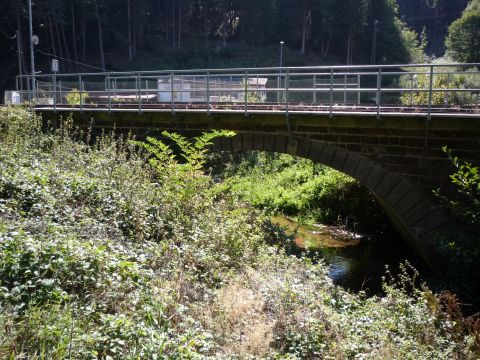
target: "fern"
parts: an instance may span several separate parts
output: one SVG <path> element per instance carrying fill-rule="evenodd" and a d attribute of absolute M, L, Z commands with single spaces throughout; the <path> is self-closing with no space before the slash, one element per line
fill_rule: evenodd
<path fill-rule="evenodd" d="M 213 131 L 204 133 L 190 141 L 190 140 L 179 134 L 165 131 L 161 134 L 175 143 L 178 147 L 180 151 L 180 155 L 187 163 L 182 165 L 183 170 L 192 171 L 198 171 L 202 170 L 206 160 L 206 156 L 208 152 L 208 147 L 213 144 L 213 140 L 220 137 L 232 137 L 236 135 L 235 132 L 222 130 L 222 131 L 215 130 Z M 151 156 L 149 163 L 159 174 L 163 174 L 167 169 L 173 165 L 180 165 L 174 152 L 169 145 L 158 139 L 148 137 L 145 142 L 135 142 L 135 144 L 146 150 Z"/>

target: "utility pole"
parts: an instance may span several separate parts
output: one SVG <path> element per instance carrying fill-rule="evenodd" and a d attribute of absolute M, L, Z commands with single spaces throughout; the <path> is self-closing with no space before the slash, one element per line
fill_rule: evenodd
<path fill-rule="evenodd" d="M 23 90 L 23 81 L 22 77 L 23 73 L 22 68 L 22 50 L 21 45 L 20 30 L 17 30 L 16 32 L 17 46 L 18 64 L 18 68 L 20 79 L 20 90 Z"/>
<path fill-rule="evenodd" d="M 35 94 L 35 62 L 34 58 L 33 27 L 32 6 L 32 0 L 28 0 L 29 21 L 29 25 L 30 47 L 31 68 L 32 80 L 32 95 Z"/>
<path fill-rule="evenodd" d="M 372 45 L 371 60 L 371 64 L 374 65 L 376 64 L 376 56 L 377 40 L 378 26 L 379 22 L 376 18 L 374 22 L 373 36 Z"/>

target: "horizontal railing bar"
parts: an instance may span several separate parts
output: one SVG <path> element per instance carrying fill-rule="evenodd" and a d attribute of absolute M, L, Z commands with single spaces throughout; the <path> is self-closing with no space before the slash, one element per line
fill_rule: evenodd
<path fill-rule="evenodd" d="M 210 73 L 240 72 L 249 71 L 249 72 L 270 71 L 286 72 L 287 70 L 292 71 L 313 70 L 328 70 L 363 69 L 380 69 L 411 68 L 428 68 L 432 67 L 436 68 L 457 67 L 455 68 L 476 67 L 480 67 L 480 63 L 474 63 L 456 64 L 453 63 L 449 64 L 415 64 L 381 65 L 359 65 L 349 66 L 345 65 L 323 66 L 283 67 L 242 68 L 208 69 L 175 70 L 147 71 L 114 72 L 94 73 L 81 73 L 59 74 L 52 74 L 36 75 L 32 77 L 59 76 L 94 76 L 107 75 L 112 76 L 117 74 L 120 75 L 132 75 L 167 74 L 181 74 L 190 73 L 194 74 L 211 72 Z M 31 75 L 23 75 L 19 78 L 31 78 Z"/>

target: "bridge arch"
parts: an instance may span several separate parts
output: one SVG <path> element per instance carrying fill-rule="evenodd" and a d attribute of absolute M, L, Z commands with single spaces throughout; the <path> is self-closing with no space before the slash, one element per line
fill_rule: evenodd
<path fill-rule="evenodd" d="M 419 189 L 405 178 L 385 168 L 359 153 L 349 151 L 329 143 L 302 137 L 290 137 L 286 135 L 267 133 L 241 133 L 232 138 L 218 138 L 212 147 L 212 151 L 236 152 L 254 150 L 270 152 L 283 153 L 312 160 L 314 162 L 323 164 L 350 176 L 369 189 L 385 211 L 395 227 L 414 250 L 432 267 L 438 268 L 442 264 L 440 250 L 441 239 L 453 230 L 453 225 L 449 217 L 439 208 Z"/>

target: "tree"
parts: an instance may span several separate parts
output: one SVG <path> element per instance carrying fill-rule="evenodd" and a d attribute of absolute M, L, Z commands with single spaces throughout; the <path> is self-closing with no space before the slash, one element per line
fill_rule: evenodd
<path fill-rule="evenodd" d="M 469 63 L 480 62 L 480 10 L 470 10 L 467 8 L 462 17 L 452 23 L 448 31 L 448 35 L 445 42 L 448 54 L 456 61 Z"/>

